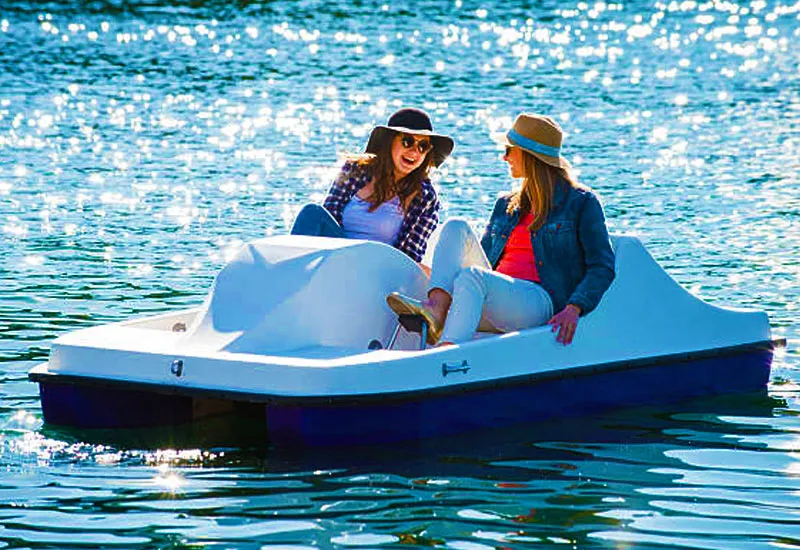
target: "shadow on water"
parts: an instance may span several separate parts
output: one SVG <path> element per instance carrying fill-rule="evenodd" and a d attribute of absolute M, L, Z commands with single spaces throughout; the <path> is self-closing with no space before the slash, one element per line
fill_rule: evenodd
<path fill-rule="evenodd" d="M 389 472 L 411 478 L 425 476 L 492 478 L 500 474 L 499 465 L 504 480 L 527 479 L 531 474 L 530 469 L 504 468 L 496 462 L 535 461 L 553 464 L 597 459 L 592 449 L 598 446 L 655 446 L 686 445 L 692 434 L 702 434 L 698 444 L 706 448 L 731 448 L 731 435 L 763 434 L 771 429 L 762 423 L 747 423 L 748 418 L 772 418 L 774 409 L 785 406 L 781 399 L 771 398 L 765 390 L 759 392 L 693 400 L 666 407 L 626 409 L 592 417 L 578 417 L 499 429 L 478 431 L 451 437 L 402 442 L 393 444 L 299 449 L 284 449 L 271 447 L 260 406 L 244 406 L 235 413 L 211 417 L 182 426 L 129 430 L 78 430 L 46 426 L 42 435 L 71 442 L 109 445 L 124 450 L 190 449 L 225 450 L 223 462 L 214 466 L 245 465 L 271 473 L 347 469 L 350 473 Z M 740 418 L 742 422 L 727 422 L 725 418 Z M 559 466 L 554 468 L 552 475 L 562 474 Z M 537 474 L 547 478 L 546 468 Z"/>

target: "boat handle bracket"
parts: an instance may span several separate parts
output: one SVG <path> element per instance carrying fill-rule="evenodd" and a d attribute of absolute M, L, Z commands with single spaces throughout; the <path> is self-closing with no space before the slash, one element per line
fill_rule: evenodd
<path fill-rule="evenodd" d="M 466 374 L 471 368 L 466 360 L 462 360 L 461 362 L 442 362 L 442 374 L 445 378 L 449 374 L 460 372 Z"/>
<path fill-rule="evenodd" d="M 170 372 L 175 376 L 179 378 L 183 375 L 184 367 L 183 360 L 177 359 L 171 362 Z"/>

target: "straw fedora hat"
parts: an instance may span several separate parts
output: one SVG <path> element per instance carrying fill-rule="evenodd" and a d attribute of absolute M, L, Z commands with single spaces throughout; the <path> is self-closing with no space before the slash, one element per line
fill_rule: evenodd
<path fill-rule="evenodd" d="M 454 149 L 454 140 L 448 136 L 435 133 L 430 117 L 425 111 L 414 108 L 403 108 L 391 115 L 385 125 L 377 125 L 371 132 L 365 152 L 370 153 L 377 153 L 381 135 L 387 132 L 429 136 L 433 147 L 433 158 L 435 166 L 441 165 Z"/>
<path fill-rule="evenodd" d="M 566 169 L 570 168 L 570 164 L 561 154 L 561 149 L 563 134 L 561 127 L 550 117 L 529 113 L 523 113 L 518 115 L 511 128 L 501 139 L 501 144 L 519 147 L 549 165 Z"/>

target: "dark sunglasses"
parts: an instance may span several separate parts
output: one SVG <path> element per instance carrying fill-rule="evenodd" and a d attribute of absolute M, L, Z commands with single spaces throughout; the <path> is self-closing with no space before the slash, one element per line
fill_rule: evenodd
<path fill-rule="evenodd" d="M 400 141 L 401 145 L 406 149 L 412 149 L 415 145 L 420 154 L 426 154 L 433 146 L 430 140 L 425 139 L 415 140 L 414 136 L 408 135 L 403 135 Z"/>
<path fill-rule="evenodd" d="M 514 146 L 508 145 L 505 146 L 505 151 L 504 156 L 507 157 L 510 155 L 512 150 L 513 150 Z"/>

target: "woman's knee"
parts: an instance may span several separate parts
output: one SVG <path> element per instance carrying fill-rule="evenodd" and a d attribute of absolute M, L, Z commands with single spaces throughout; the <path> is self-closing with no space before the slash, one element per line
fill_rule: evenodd
<path fill-rule="evenodd" d="M 441 230 L 440 241 L 447 239 L 463 239 L 473 231 L 466 220 L 459 218 L 451 218 L 444 223 Z"/>
<path fill-rule="evenodd" d="M 305 204 L 298 213 L 296 219 L 314 218 L 320 215 L 325 211 L 323 206 L 313 203 Z"/>
<path fill-rule="evenodd" d="M 303 206 L 296 216 L 289 233 L 296 235 L 315 235 L 319 233 L 319 228 L 324 218 L 327 214 L 321 205 L 310 203 Z"/>

